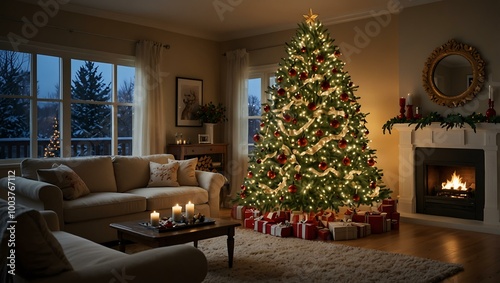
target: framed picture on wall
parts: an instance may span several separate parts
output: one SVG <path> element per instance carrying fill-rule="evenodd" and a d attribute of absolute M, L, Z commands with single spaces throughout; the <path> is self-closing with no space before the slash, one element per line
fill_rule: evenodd
<path fill-rule="evenodd" d="M 203 92 L 203 81 L 199 79 L 184 78 L 180 77 L 176 77 L 176 126 L 201 127 L 202 125 L 201 121 L 194 117 L 197 110 L 202 104 Z"/>

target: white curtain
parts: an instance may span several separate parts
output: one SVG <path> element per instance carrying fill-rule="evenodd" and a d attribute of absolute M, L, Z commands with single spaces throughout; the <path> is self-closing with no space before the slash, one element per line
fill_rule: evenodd
<path fill-rule="evenodd" d="M 247 169 L 247 161 L 248 151 L 247 147 L 248 127 L 247 123 L 248 115 L 247 86 L 249 56 L 245 49 L 240 49 L 232 51 L 226 52 L 227 67 L 226 70 L 226 104 L 228 107 L 228 127 L 226 131 L 226 140 L 230 144 L 229 159 L 228 167 L 230 176 L 231 196 L 234 196 L 239 190 Z"/>
<path fill-rule="evenodd" d="M 164 98 L 162 91 L 162 80 L 160 68 L 162 55 L 164 49 L 163 44 L 149 41 L 139 41 L 136 47 L 136 66 L 135 71 L 134 100 L 133 131 L 133 155 L 138 156 L 159 153 L 164 153 L 166 148 L 166 114 Z"/>

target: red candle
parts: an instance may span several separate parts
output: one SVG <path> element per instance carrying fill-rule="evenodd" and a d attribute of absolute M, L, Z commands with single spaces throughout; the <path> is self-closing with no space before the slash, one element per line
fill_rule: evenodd
<path fill-rule="evenodd" d="M 404 97 L 400 97 L 399 102 L 399 106 L 403 107 L 404 106 L 406 105 L 406 99 Z"/>

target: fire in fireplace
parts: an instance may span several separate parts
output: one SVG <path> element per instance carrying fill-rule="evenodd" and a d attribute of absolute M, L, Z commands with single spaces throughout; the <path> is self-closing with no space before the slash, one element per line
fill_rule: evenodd
<path fill-rule="evenodd" d="M 436 215 L 468 219 L 483 220 L 484 198 L 484 150 L 468 149 L 418 148 L 415 151 L 416 162 L 415 166 L 417 209 L 417 213 Z"/>

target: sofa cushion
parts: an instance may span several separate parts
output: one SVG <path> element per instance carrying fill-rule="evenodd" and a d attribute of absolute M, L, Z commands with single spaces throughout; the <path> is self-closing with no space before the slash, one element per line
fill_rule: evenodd
<path fill-rule="evenodd" d="M 198 158 L 191 158 L 193 159 L 183 160 L 169 160 L 169 162 L 175 162 L 179 163 L 178 177 L 178 181 L 181 187 L 182 186 L 199 186 L 196 176 L 195 172 L 198 160 Z"/>
<path fill-rule="evenodd" d="M 51 169 L 37 169 L 38 180 L 46 182 L 55 185 L 61 189 L 65 200 L 71 200 L 89 194 L 90 192 L 88 188 L 81 178 L 70 168 L 63 164 L 57 164 L 55 163 Z"/>
<path fill-rule="evenodd" d="M 170 187 L 174 186 L 178 188 L 179 184 L 177 181 L 177 177 L 179 166 L 179 164 L 174 162 L 165 164 L 162 164 L 150 161 L 150 179 L 148 183 L 148 187 Z"/>
<path fill-rule="evenodd" d="M 63 164 L 71 168 L 85 183 L 91 192 L 117 192 L 112 161 L 111 156 L 93 156 L 91 157 L 54 158 L 32 158 L 26 159 L 21 162 L 21 172 L 22 176 L 31 179 L 37 180 L 37 169 L 50 169 L 54 163 Z"/>
<path fill-rule="evenodd" d="M 180 187 L 156 187 L 144 189 L 145 188 L 140 188 L 128 191 L 127 194 L 134 194 L 146 198 L 147 202 L 146 209 L 151 210 L 170 209 L 177 204 L 187 204 L 190 200 L 195 206 L 198 204 L 204 204 L 208 203 L 208 191 L 199 187 L 184 186 Z"/>
<path fill-rule="evenodd" d="M 119 192 L 124 192 L 133 189 L 146 187 L 150 177 L 150 172 L 149 163 L 150 161 L 163 164 L 168 163 L 168 160 L 175 158 L 170 154 L 158 154 L 156 155 L 152 155 L 139 157 L 131 156 L 114 156 L 113 160 L 113 164 L 118 193 Z"/>
<path fill-rule="evenodd" d="M 39 212 L 20 205 L 16 205 L 16 224 L 12 224 L 14 228 L 15 241 L 15 270 L 17 274 L 26 279 L 36 278 L 55 275 L 73 269 L 65 255 L 62 247 L 50 231 L 45 221 Z M 0 199 L 0 209 L 2 217 L 2 223 L 6 224 L 8 220 L 13 220 L 7 218 L 7 203 Z M 11 238 L 10 231 L 2 230 L 4 239 Z"/>
<path fill-rule="evenodd" d="M 69 201 L 64 201 L 63 208 L 64 222 L 68 223 L 105 218 L 130 214 L 145 211 L 146 209 L 146 199 L 141 196 L 133 194 L 104 192 L 102 193 L 93 193 L 77 199 Z"/>

